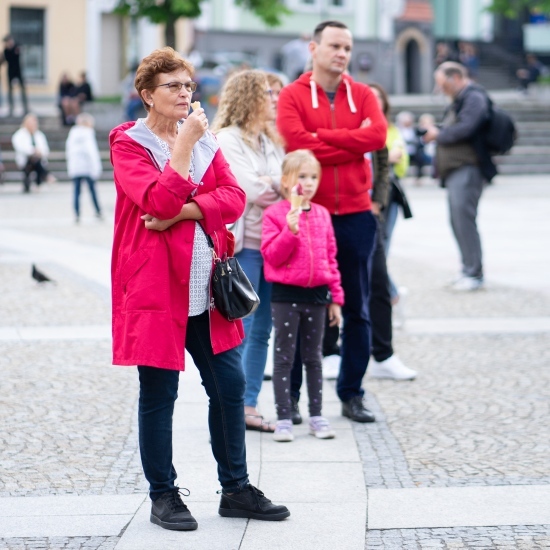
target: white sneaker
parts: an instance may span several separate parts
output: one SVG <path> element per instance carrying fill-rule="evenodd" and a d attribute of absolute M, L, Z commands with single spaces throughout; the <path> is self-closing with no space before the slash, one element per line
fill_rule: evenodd
<path fill-rule="evenodd" d="M 373 357 L 369 365 L 367 371 L 368 375 L 373 378 L 387 378 L 397 380 L 411 380 L 415 379 L 418 372 L 405 366 L 395 354 L 383 361 L 377 362 Z"/>
<path fill-rule="evenodd" d="M 335 437 L 335 433 L 330 427 L 330 425 L 327 419 L 321 416 L 312 416 L 309 421 L 310 434 L 314 436 L 319 439 L 331 439 Z"/>
<path fill-rule="evenodd" d="M 483 279 L 473 277 L 463 276 L 451 286 L 451 290 L 458 292 L 464 292 L 475 291 L 480 290 L 484 288 L 484 283 Z"/>
<path fill-rule="evenodd" d="M 292 419 L 284 419 L 276 421 L 276 426 L 273 435 L 273 439 L 278 442 L 289 442 L 293 441 L 294 437 L 292 431 Z"/>
<path fill-rule="evenodd" d="M 323 378 L 327 380 L 334 380 L 338 378 L 340 367 L 341 357 L 338 355 L 330 355 L 323 358 L 322 363 Z"/>

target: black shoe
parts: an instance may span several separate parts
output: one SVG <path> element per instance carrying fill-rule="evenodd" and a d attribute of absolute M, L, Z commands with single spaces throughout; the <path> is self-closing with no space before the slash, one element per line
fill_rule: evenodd
<path fill-rule="evenodd" d="M 302 417 L 299 410 L 298 400 L 292 397 L 291 398 L 291 417 L 293 425 L 298 425 L 302 423 Z"/>
<path fill-rule="evenodd" d="M 272 379 L 272 375 L 270 374 L 264 374 L 263 376 L 263 380 L 266 381 L 271 381 Z"/>
<path fill-rule="evenodd" d="M 362 396 L 355 396 L 349 400 L 342 402 L 342 415 L 356 422 L 366 423 L 375 421 L 375 416 L 371 411 L 364 407 Z"/>
<path fill-rule="evenodd" d="M 270 500 L 265 497 L 263 492 L 249 484 L 240 493 L 236 493 L 229 495 L 222 493 L 219 510 L 219 514 L 224 517 L 243 518 L 247 518 L 270 521 L 275 521 L 282 520 L 291 515 L 286 506 L 273 504 Z"/>
<path fill-rule="evenodd" d="M 174 490 L 164 493 L 156 500 L 152 504 L 150 519 L 151 522 L 166 529 L 173 530 L 195 530 L 198 526 L 197 522 L 181 499 L 178 487 Z"/>

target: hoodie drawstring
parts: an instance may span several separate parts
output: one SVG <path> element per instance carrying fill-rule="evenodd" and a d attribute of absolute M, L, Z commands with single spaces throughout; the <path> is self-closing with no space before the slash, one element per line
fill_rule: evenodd
<path fill-rule="evenodd" d="M 345 78 L 344 82 L 346 86 L 347 96 L 349 106 L 352 113 L 356 113 L 357 111 L 356 107 L 354 103 L 351 91 L 351 87 L 349 83 Z"/>
<path fill-rule="evenodd" d="M 318 109 L 319 106 L 318 102 L 317 89 L 315 81 L 312 79 L 310 79 L 311 93 L 312 105 L 313 109 Z"/>
<path fill-rule="evenodd" d="M 312 109 L 318 109 L 319 107 L 317 91 L 317 86 L 314 80 L 311 77 L 310 81 L 311 93 Z M 357 109 L 353 100 L 350 83 L 344 78 L 344 82 L 346 87 L 347 98 L 350 109 L 352 113 L 356 113 Z"/>

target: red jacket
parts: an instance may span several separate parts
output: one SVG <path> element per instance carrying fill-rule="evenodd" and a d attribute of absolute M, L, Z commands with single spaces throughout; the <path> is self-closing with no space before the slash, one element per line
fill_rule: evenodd
<path fill-rule="evenodd" d="M 336 259 L 337 247 L 330 215 L 325 208 L 317 204 L 311 204 L 311 210 L 300 214 L 298 235 L 293 234 L 288 227 L 286 216 L 291 206 L 287 199 L 268 207 L 264 212 L 261 250 L 264 260 L 264 274 L 267 281 L 310 288 L 322 285 L 328 285 L 332 295 L 332 301 L 340 305 L 344 304 L 344 295 L 341 285 L 341 278 Z"/>
<path fill-rule="evenodd" d="M 314 201 L 326 207 L 331 214 L 347 214 L 370 210 L 371 204 L 369 192 L 371 185 L 370 176 L 365 173 L 363 153 L 381 149 L 385 145 L 387 126 L 385 118 L 378 106 L 376 98 L 368 86 L 354 81 L 350 76 L 344 74 L 337 90 L 333 109 L 325 92 L 312 80 L 310 72 L 304 74 L 296 81 L 281 90 L 278 105 L 277 126 L 286 143 L 287 150 L 308 149 L 313 152 L 322 165 L 322 176 Z M 361 122 L 369 117 L 371 125 L 360 129 Z"/>
<path fill-rule="evenodd" d="M 212 151 L 213 159 L 207 167 L 199 185 L 182 177 L 167 164 L 162 172 L 148 150 L 125 132 L 137 124 L 129 121 L 112 130 L 110 135 L 111 157 L 117 194 L 112 261 L 112 303 L 113 365 L 144 365 L 176 370 L 184 370 L 184 352 L 189 303 L 189 280 L 195 225 L 195 221 L 182 221 L 162 232 L 146 229 L 140 217 L 146 213 L 163 220 L 175 217 L 197 188 L 197 193 L 192 199 L 200 208 L 204 216 L 200 223 L 206 233 L 212 237 L 218 256 L 222 256 L 233 243 L 224 224 L 237 220 L 244 210 L 245 198 L 220 150 Z M 217 354 L 239 345 L 243 337 L 242 322 L 228 322 L 216 309 L 210 311 L 210 329 L 213 352 Z"/>

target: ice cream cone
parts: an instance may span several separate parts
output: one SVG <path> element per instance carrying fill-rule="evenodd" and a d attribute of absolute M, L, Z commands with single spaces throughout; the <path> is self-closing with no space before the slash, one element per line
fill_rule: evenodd
<path fill-rule="evenodd" d="M 191 107 L 194 111 L 200 108 L 201 108 L 201 103 L 199 101 L 195 101 L 190 104 Z"/>
<path fill-rule="evenodd" d="M 303 197 L 302 195 L 298 195 L 292 194 L 290 198 L 292 209 L 299 209 L 301 206 L 303 201 Z"/>

